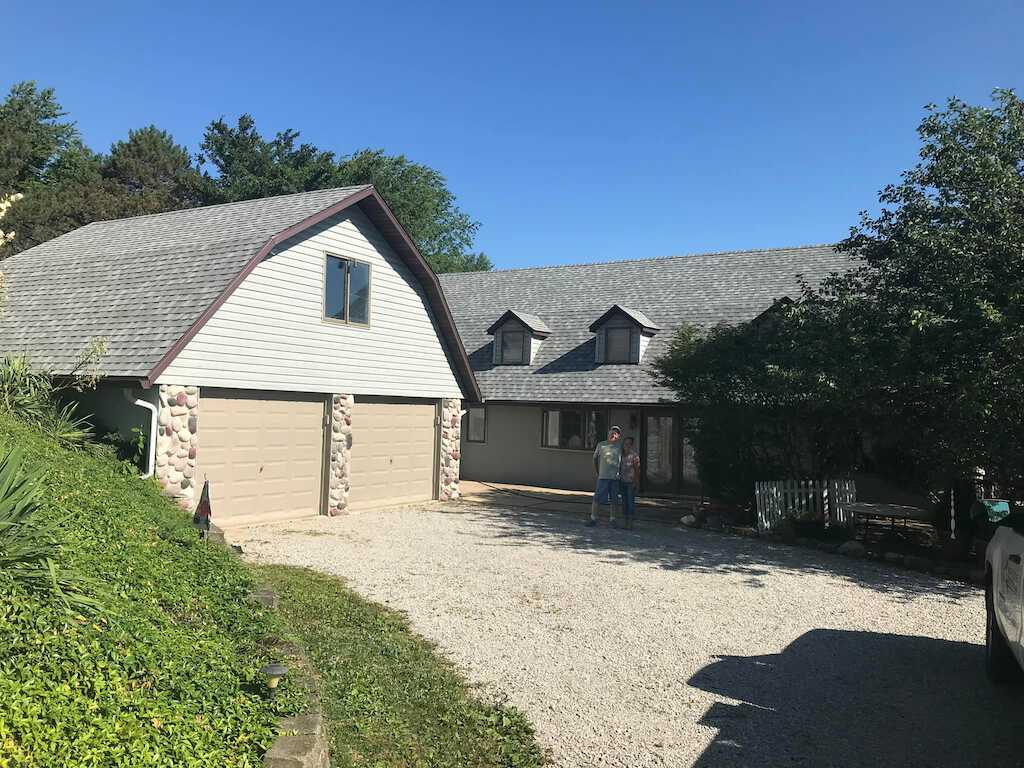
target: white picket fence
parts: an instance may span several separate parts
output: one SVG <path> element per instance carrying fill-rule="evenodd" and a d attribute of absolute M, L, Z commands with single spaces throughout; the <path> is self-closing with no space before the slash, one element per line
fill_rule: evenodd
<path fill-rule="evenodd" d="M 845 505 L 856 501 L 856 486 L 854 480 L 784 480 L 780 481 L 761 481 L 755 483 L 755 491 L 758 531 L 767 532 L 783 518 L 802 520 L 820 520 L 830 526 L 853 526 L 853 515 L 845 510 Z"/>

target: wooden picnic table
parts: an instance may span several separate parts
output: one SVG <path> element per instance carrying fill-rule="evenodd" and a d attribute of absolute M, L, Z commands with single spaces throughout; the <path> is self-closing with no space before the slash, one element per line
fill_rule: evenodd
<path fill-rule="evenodd" d="M 931 523 L 934 521 L 934 515 L 932 511 L 912 506 L 882 503 L 851 502 L 844 505 L 844 509 L 855 516 L 855 520 L 859 519 L 863 521 L 864 527 L 864 539 L 867 540 L 868 526 L 870 520 L 875 519 L 890 520 L 890 531 L 895 532 L 897 520 L 902 520 L 904 532 L 908 521 Z"/>

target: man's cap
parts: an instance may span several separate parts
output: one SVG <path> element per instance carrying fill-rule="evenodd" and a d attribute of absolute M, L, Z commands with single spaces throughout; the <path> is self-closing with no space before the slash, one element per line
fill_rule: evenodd
<path fill-rule="evenodd" d="M 621 435 L 622 431 L 621 429 L 618 425 L 613 425 L 609 428 L 609 432 L 614 431 L 619 432 Z"/>

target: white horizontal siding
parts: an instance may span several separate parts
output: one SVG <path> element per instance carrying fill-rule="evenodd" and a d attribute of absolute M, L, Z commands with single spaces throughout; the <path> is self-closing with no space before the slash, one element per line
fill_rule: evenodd
<path fill-rule="evenodd" d="M 260 263 L 181 351 L 159 378 L 157 382 L 249 389 L 437 398 L 461 396 L 458 381 L 441 344 L 422 286 L 361 211 L 349 209 L 308 235 L 286 243 L 284 249 Z M 325 321 L 322 314 L 325 252 L 371 263 L 370 326 L 364 327 Z"/>

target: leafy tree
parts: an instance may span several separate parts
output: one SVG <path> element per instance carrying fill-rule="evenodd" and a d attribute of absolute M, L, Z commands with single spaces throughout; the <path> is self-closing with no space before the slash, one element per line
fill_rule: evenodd
<path fill-rule="evenodd" d="M 702 481 L 716 497 L 744 503 L 753 495 L 754 481 L 778 478 L 828 477 L 861 465 L 860 426 L 831 380 L 820 375 L 816 362 L 830 343 L 813 324 L 805 323 L 790 304 L 779 304 L 754 321 L 734 326 L 722 325 L 703 333 L 694 326 L 685 325 L 676 334 L 666 354 L 655 362 L 660 381 L 674 390 L 685 404 L 689 418 L 685 429 L 694 449 Z"/>
<path fill-rule="evenodd" d="M 10 207 L 4 219 L 4 229 L 15 232 L 15 237 L 0 247 L 0 258 L 19 252 L 91 222 L 180 209 L 199 204 L 201 176 L 192 163 L 187 150 L 175 144 L 167 133 L 152 126 L 129 132 L 128 140 L 114 143 L 108 156 L 91 152 L 78 138 L 71 142 L 49 161 L 44 174 L 26 185 L 24 198 Z"/>
<path fill-rule="evenodd" d="M 425 165 L 409 161 L 404 155 L 390 156 L 379 150 L 364 149 L 343 160 L 338 168 L 338 179 L 343 185 L 373 184 L 381 194 L 409 232 L 431 266 L 438 272 L 482 271 L 491 269 L 492 263 L 484 253 L 470 253 L 479 224 L 458 208 L 455 197 L 448 188 L 444 177 L 437 171 Z"/>
<path fill-rule="evenodd" d="M 439 272 L 491 269 L 491 261 L 484 255 L 470 252 L 479 224 L 459 209 L 444 177 L 437 171 L 425 165 L 412 162 L 402 155 L 390 156 L 379 150 L 362 150 L 339 160 L 332 153 L 298 141 L 299 132 L 289 129 L 267 140 L 259 133 L 251 115 L 242 115 L 234 127 L 222 119 L 214 121 L 207 127 L 201 147 L 200 162 L 211 165 L 215 173 L 204 175 L 202 194 L 205 203 L 219 203 L 349 185 L 374 184 L 406 228 L 430 265 Z"/>
<path fill-rule="evenodd" d="M 0 194 L 7 195 L 24 191 L 29 183 L 41 179 L 58 156 L 77 139 L 77 131 L 73 123 L 61 120 L 67 115 L 56 101 L 54 91 L 50 88 L 39 90 L 34 82 L 26 81 L 15 84 L 4 101 L 0 105 Z"/>
<path fill-rule="evenodd" d="M 5 229 L 13 231 L 15 236 L 0 251 L 0 257 L 5 257 L 29 248 L 96 220 L 116 218 L 122 210 L 115 185 L 102 177 L 102 158 L 76 140 L 49 164 L 42 178 L 32 181 L 26 188 L 25 197 L 10 207 L 5 217 Z"/>
<path fill-rule="evenodd" d="M 279 133 L 268 142 L 257 130 L 252 116 L 245 114 L 239 118 L 236 126 L 232 127 L 222 119 L 211 122 L 207 128 L 201 146 L 200 163 L 210 163 L 216 170 L 216 176 L 204 176 L 203 192 L 206 204 L 238 201 L 340 186 L 333 153 L 322 151 L 309 144 L 295 145 L 300 133 L 290 129 Z"/>
<path fill-rule="evenodd" d="M 836 306 L 853 305 L 860 315 L 878 323 L 873 333 L 887 341 L 863 390 L 884 395 L 896 417 L 913 463 L 933 482 L 972 474 L 981 466 L 1005 489 L 1016 493 L 1024 466 L 1024 356 L 1024 176 L 1024 104 L 1011 90 L 996 90 L 991 107 L 973 106 L 952 98 L 943 110 L 931 105 L 918 130 L 922 143 L 919 163 L 879 195 L 884 208 L 876 217 L 865 215 L 839 248 L 860 258 L 862 266 L 852 274 L 831 281 L 812 298 L 809 309 L 820 316 L 833 318 Z"/>
<path fill-rule="evenodd" d="M 200 204 L 202 178 L 186 148 L 176 144 L 169 134 L 152 125 L 141 129 L 129 131 L 128 140 L 114 143 L 109 155 L 103 159 L 101 174 L 121 187 L 125 209 L 134 211 L 123 215 L 138 215 L 191 207 Z"/>
<path fill-rule="evenodd" d="M 933 488 L 950 487 L 982 467 L 1008 494 L 1020 497 L 1024 449 L 1024 108 L 1012 91 L 995 91 L 993 107 L 973 106 L 952 98 L 943 110 L 931 105 L 918 130 L 921 140 L 920 162 L 880 193 L 881 213 L 866 215 L 838 247 L 854 257 L 856 267 L 847 274 L 834 276 L 818 287 L 806 286 L 797 304 L 781 311 L 766 343 L 753 326 L 715 331 L 701 338 L 685 330 L 658 366 L 664 381 L 674 388 L 682 401 L 696 403 L 699 414 L 745 413 L 717 437 L 738 447 L 724 458 L 706 450 L 703 460 L 726 474 L 753 433 L 784 422 L 797 428 L 811 453 L 825 452 L 823 464 L 842 469 L 872 468 L 892 477 Z M 705 418 L 696 428 L 695 443 L 712 441 L 717 424 Z M 819 440 L 827 429 L 839 433 L 839 451 Z M 783 441 L 756 435 L 762 447 L 789 450 Z M 805 460 L 799 470 L 815 471 Z"/>

